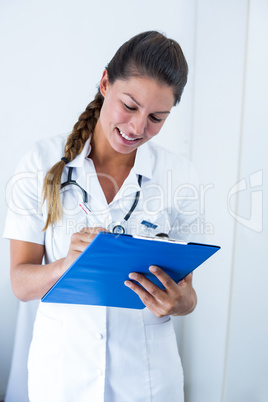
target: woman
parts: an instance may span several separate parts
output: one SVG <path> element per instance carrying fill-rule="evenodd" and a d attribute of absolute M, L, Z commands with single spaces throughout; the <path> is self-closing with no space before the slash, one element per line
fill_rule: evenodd
<path fill-rule="evenodd" d="M 18 171 L 28 173 L 16 182 L 13 191 L 17 211 L 10 210 L 7 220 L 5 236 L 11 239 L 11 280 L 14 293 L 20 300 L 27 301 L 41 298 L 60 277 L 100 231 L 111 230 L 120 224 L 128 234 L 141 234 L 152 236 L 162 233 L 180 239 L 189 234 L 196 218 L 197 209 L 190 190 L 194 177 L 191 166 L 183 159 L 147 141 L 157 135 L 174 106 L 179 102 L 187 79 L 187 64 L 179 44 L 157 32 L 151 31 L 137 35 L 121 46 L 103 73 L 98 92 L 79 119 L 68 138 L 59 136 L 43 140 L 21 161 Z M 195 308 L 196 298 L 191 274 L 178 284 L 173 281 L 158 267 L 151 266 L 150 270 L 164 284 L 163 291 L 139 273 L 131 273 L 125 284 L 140 297 L 145 306 L 144 310 L 137 310 L 106 307 L 39 303 L 28 363 L 30 401 L 62 402 L 73 401 L 114 401 L 118 402 L 135 401 L 183 401 L 183 376 L 170 315 L 186 315 Z M 62 185 L 71 177 L 76 185 Z M 87 216 L 78 204 L 92 211 Z M 133 208 L 137 191 L 139 195 L 138 204 Z"/>

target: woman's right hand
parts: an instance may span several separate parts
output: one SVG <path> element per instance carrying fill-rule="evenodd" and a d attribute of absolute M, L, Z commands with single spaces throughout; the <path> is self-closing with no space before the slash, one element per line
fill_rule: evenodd
<path fill-rule="evenodd" d="M 33 243 L 25 241 L 13 240 L 10 241 L 10 270 L 12 288 L 14 293 L 17 298 L 23 301 L 27 301 L 41 298 L 80 255 L 99 232 L 107 230 L 100 227 L 93 228 L 85 227 L 79 232 L 72 235 L 68 252 L 66 257 L 45 265 L 42 264 L 42 260 L 45 253 L 45 246 L 40 244 Z"/>
<path fill-rule="evenodd" d="M 67 270 L 93 240 L 99 232 L 104 231 L 108 232 L 107 231 L 107 230 L 101 227 L 83 227 L 80 232 L 75 233 L 71 236 L 71 240 L 67 256 L 63 260 L 62 270 L 62 274 Z"/>

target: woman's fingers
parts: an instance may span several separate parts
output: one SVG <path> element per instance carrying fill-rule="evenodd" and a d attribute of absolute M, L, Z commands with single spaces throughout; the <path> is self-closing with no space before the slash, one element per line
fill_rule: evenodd
<path fill-rule="evenodd" d="M 136 276 L 130 275 L 130 279 L 134 279 L 125 281 L 125 285 L 127 286 L 137 294 L 140 298 L 144 305 L 150 309 L 153 313 L 159 317 L 163 314 L 161 313 L 160 313 L 158 305 L 159 303 L 158 299 L 156 297 L 156 293 L 158 293 L 159 287 L 158 290 L 150 285 L 146 287 L 151 290 L 149 291 L 142 287 L 139 283 L 143 282 L 143 283 L 146 282 L 141 280 L 138 284 L 137 283 L 133 281 Z M 151 283 L 153 286 L 152 282 Z"/>
<path fill-rule="evenodd" d="M 83 251 L 87 246 L 96 236 L 96 235 L 102 231 L 106 231 L 106 229 L 99 227 L 89 228 L 91 227 L 83 227 L 80 232 L 78 232 L 74 233 L 71 237 L 71 242 L 70 247 L 73 247 L 73 249 L 79 251 Z"/>
<path fill-rule="evenodd" d="M 106 229 L 99 227 L 89 228 L 91 227 L 83 227 L 80 232 L 76 232 L 71 236 L 71 240 L 68 252 L 64 262 L 64 270 L 65 270 L 71 266 L 71 265 L 87 247 L 92 241 L 96 236 L 96 235 L 102 231 L 106 231 Z"/>
<path fill-rule="evenodd" d="M 129 276 L 130 280 L 125 281 L 125 285 L 131 289 L 139 296 L 141 300 L 155 315 L 159 317 L 170 314 L 175 315 L 182 315 L 186 314 L 192 310 L 196 303 L 196 296 L 192 286 L 192 274 L 190 274 L 180 282 L 178 284 L 172 280 L 169 275 L 164 272 L 161 268 L 154 266 L 150 266 L 150 272 L 154 274 L 163 285 L 164 289 L 160 288 L 142 274 L 132 272 Z"/>

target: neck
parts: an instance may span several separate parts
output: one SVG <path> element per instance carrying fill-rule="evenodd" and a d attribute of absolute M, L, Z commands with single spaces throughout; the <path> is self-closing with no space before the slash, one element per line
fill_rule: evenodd
<path fill-rule="evenodd" d="M 91 151 L 89 156 L 93 161 L 96 166 L 100 166 L 103 168 L 116 167 L 118 170 L 118 167 L 125 168 L 129 169 L 133 167 L 135 159 L 136 154 L 136 150 L 128 154 L 123 154 L 116 151 L 112 148 L 108 141 L 95 130 L 92 136 L 91 141 Z"/>
<path fill-rule="evenodd" d="M 130 172 L 134 164 L 136 152 L 136 150 L 129 154 L 122 154 L 114 150 L 111 146 L 106 137 L 101 135 L 101 133 L 95 130 L 91 140 L 91 148 L 90 157 L 93 161 L 100 184 L 107 200 L 108 204 L 113 200 L 116 194 L 123 184 Z"/>

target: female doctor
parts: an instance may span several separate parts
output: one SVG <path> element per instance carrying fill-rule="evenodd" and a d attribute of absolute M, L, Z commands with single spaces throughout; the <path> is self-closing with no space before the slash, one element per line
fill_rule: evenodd
<path fill-rule="evenodd" d="M 79 118 L 68 138 L 59 136 L 40 141 L 21 161 L 17 169 L 20 179 L 15 182 L 13 189 L 14 208 L 9 209 L 4 236 L 11 239 L 11 280 L 14 293 L 21 301 L 40 299 L 69 267 L 100 231 L 106 230 L 151 236 L 165 233 L 174 238 L 182 239 L 189 234 L 196 218 L 196 206 L 189 196 L 188 191 L 195 178 L 190 163 L 148 141 L 158 134 L 173 106 L 179 102 L 187 79 L 187 64 L 179 44 L 154 31 L 138 34 L 122 45 L 104 70 L 96 96 Z M 183 374 L 170 315 L 184 315 L 190 313 L 196 306 L 196 295 L 192 285 L 192 273 L 179 283 L 175 282 L 157 266 L 151 266 L 150 270 L 164 285 L 163 291 L 141 274 L 131 273 L 125 283 L 145 305 L 143 310 L 137 310 L 107 307 L 40 303 L 37 314 L 28 361 L 29 383 L 29 399 L 33 402 L 72 402 L 105 401 L 112 402 L 183 401 Z"/>

